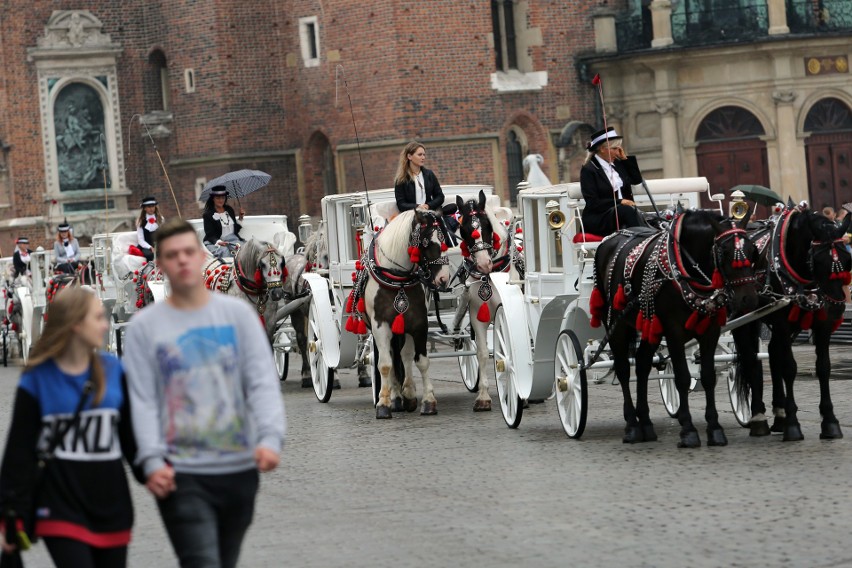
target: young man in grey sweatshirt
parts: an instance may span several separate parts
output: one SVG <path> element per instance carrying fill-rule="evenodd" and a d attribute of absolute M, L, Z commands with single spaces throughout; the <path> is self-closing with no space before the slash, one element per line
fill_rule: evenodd
<path fill-rule="evenodd" d="M 157 232 L 157 262 L 169 280 L 172 295 L 164 302 L 147 307 L 132 318 L 127 334 L 124 361 L 128 379 L 133 426 L 138 447 L 137 464 L 143 468 L 149 491 L 155 495 L 167 532 L 182 567 L 236 567 L 242 540 L 251 522 L 258 485 L 258 471 L 270 471 L 277 466 L 285 432 L 285 415 L 271 349 L 256 311 L 245 301 L 209 291 L 204 286 L 203 264 L 205 256 L 193 227 L 181 219 L 165 223 Z"/>

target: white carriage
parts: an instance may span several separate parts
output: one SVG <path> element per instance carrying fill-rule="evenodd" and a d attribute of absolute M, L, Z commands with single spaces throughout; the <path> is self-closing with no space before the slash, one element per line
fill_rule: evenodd
<path fill-rule="evenodd" d="M 353 275 L 362 252 L 372 238 L 374 230 L 385 226 L 390 219 L 397 214 L 393 189 L 369 190 L 369 210 L 366 193 L 362 192 L 325 196 L 322 201 L 321 229 L 325 231 L 328 248 L 328 266 L 303 275 L 311 291 L 307 338 L 313 386 L 317 397 L 322 403 L 330 400 L 335 369 L 365 364 L 371 373 L 373 402 L 377 401 L 380 382 L 375 365 L 376 358 L 370 336 L 360 336 L 345 330 L 346 317 L 344 304 L 353 286 Z M 434 304 L 430 312 L 430 358 L 457 357 L 465 386 L 472 392 L 477 389 L 479 373 L 476 351 L 464 320 L 458 334 L 442 331 Z M 457 195 L 464 200 L 475 199 L 481 190 L 492 200 L 499 200 L 488 185 L 448 185 L 442 187 L 446 204 L 455 203 Z M 448 321 L 452 319 L 458 308 L 459 290 L 451 294 L 443 294 L 438 308 Z M 463 261 L 459 248 L 447 250 L 452 275 Z M 438 344 L 449 349 L 438 350 Z"/>
<path fill-rule="evenodd" d="M 520 214 L 524 222 L 524 242 L 526 274 L 522 287 L 504 274 L 491 275 L 502 302 L 494 317 L 494 365 L 501 410 L 508 427 L 515 428 L 521 422 L 524 399 L 546 399 L 554 395 L 562 427 L 570 438 L 580 437 L 585 427 L 587 412 L 587 371 L 594 382 L 604 382 L 612 372 L 612 362 L 607 352 L 598 353 L 605 329 L 590 326 L 589 300 L 594 282 L 594 256 L 600 237 L 585 234 L 582 229 L 581 215 L 583 203 L 579 182 L 520 191 L 518 199 Z M 659 210 L 674 209 L 679 202 L 684 208 L 699 207 L 700 194 L 710 191 L 706 177 L 647 181 L 647 185 Z M 739 423 L 745 426 L 750 416 L 748 401 L 739 399 L 736 393 L 737 368 L 733 341 L 729 333 L 723 333 L 715 358 L 717 372 L 725 373 L 733 410 Z M 664 404 L 669 415 L 676 416 L 680 401 L 663 343 L 655 356 L 654 362 Z M 697 344 L 687 345 L 687 355 L 694 386 L 700 375 Z M 646 210 L 652 209 L 649 197 L 635 190 L 637 206 Z M 720 203 L 722 196 L 714 195 L 711 199 Z"/>
<path fill-rule="evenodd" d="M 51 251 L 45 251 L 41 246 L 30 254 L 31 279 L 27 280 L 23 278 L 12 279 L 12 258 L 0 259 L 0 268 L 4 282 L 4 307 L 6 311 L 4 315 L 3 344 L 4 365 L 6 365 L 12 342 L 18 342 L 21 357 L 26 364 L 30 350 L 41 334 L 47 303 L 47 286 L 52 270 Z M 18 319 L 13 327 L 10 312 L 13 308 Z M 14 308 L 11 304 L 17 304 Z"/>

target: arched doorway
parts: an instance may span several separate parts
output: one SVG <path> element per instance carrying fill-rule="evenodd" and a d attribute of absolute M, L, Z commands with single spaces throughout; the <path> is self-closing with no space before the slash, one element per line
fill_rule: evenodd
<path fill-rule="evenodd" d="M 850 184 L 852 177 L 852 112 L 847 104 L 836 98 L 824 98 L 815 103 L 806 116 L 804 126 L 805 132 L 810 134 L 805 142 L 808 172 L 809 197 L 811 205 L 815 210 L 826 206 L 836 207 L 850 200 Z"/>
<path fill-rule="evenodd" d="M 309 209 L 308 213 L 313 215 L 320 212 L 320 202 L 323 196 L 337 193 L 337 181 L 334 156 L 329 140 L 322 132 L 317 131 L 310 137 L 305 155 L 304 172 L 306 199 Z"/>
<path fill-rule="evenodd" d="M 759 120 L 748 110 L 735 106 L 724 106 L 711 112 L 703 119 L 696 133 L 698 170 L 698 175 L 706 177 L 710 183 L 711 193 L 725 193 L 727 196 L 731 187 L 742 184 L 769 185 L 766 145 L 760 137 L 764 135 L 765 131 Z M 706 196 L 702 196 L 702 205 L 706 207 L 712 206 Z"/>

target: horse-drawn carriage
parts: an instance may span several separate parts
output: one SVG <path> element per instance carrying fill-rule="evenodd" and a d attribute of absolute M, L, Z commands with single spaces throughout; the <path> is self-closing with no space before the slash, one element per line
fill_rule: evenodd
<path fill-rule="evenodd" d="M 569 183 L 519 192 L 519 210 L 525 224 L 524 243 L 526 258 L 526 276 L 522 287 L 504 274 L 493 275 L 492 279 L 501 301 L 494 319 L 494 365 L 500 404 L 506 423 L 514 429 L 521 422 L 524 399 L 545 399 L 554 394 L 562 427 L 569 437 L 579 438 L 584 432 L 587 414 L 587 374 L 591 374 L 594 382 L 601 382 L 617 369 L 612 352 L 605 349 L 610 338 L 600 323 L 604 319 L 610 332 L 618 321 L 619 311 L 630 312 L 626 303 L 608 312 L 595 296 L 605 289 L 603 281 L 622 270 L 601 265 L 596 272 L 595 257 L 603 239 L 583 232 L 581 217 L 583 203 L 579 183 Z M 661 333 L 655 315 L 640 310 L 639 315 L 648 320 L 636 323 L 642 339 L 656 338 L 650 378 L 659 380 L 666 411 L 676 417 L 685 391 L 676 389 L 675 368 L 684 357 L 693 386 L 699 377 L 720 373 L 727 378 L 732 406 L 739 422 L 744 425 L 749 419 L 748 400 L 744 400 L 737 389 L 737 356 L 729 334 L 724 333 L 716 351 L 710 359 L 702 359 L 698 343 L 694 341 L 676 347 L 679 357 L 673 357 L 665 339 L 657 350 Z M 697 208 L 701 193 L 709 190 L 705 177 L 648 181 L 648 185 L 657 207 L 663 209 L 664 229 L 635 237 L 635 242 L 653 243 L 654 235 L 674 234 L 678 222 L 689 215 L 679 213 L 679 207 Z M 721 299 L 722 289 L 729 289 L 726 281 L 713 290 L 707 278 L 707 295 L 695 294 L 694 301 L 709 302 L 695 307 L 700 322 L 723 324 Z M 726 224 L 706 247 L 716 254 L 723 246 L 742 247 L 743 230 L 734 228 L 725 231 Z M 633 364 L 639 356 L 634 338 L 621 359 Z M 640 208 L 651 209 L 649 197 L 636 197 Z M 643 256 L 641 248 L 630 261 L 636 265 Z M 606 301 L 624 292 L 613 289 Z M 738 260 L 737 266 L 746 271 L 745 264 Z M 619 377 L 623 390 L 625 375 Z M 615 242 L 620 238 L 617 233 L 610 241 Z M 765 310 L 779 309 L 775 304 Z"/>
<path fill-rule="evenodd" d="M 356 273 L 363 268 L 361 259 L 375 238 L 398 214 L 392 189 L 369 191 L 369 206 L 364 192 L 326 196 L 322 201 L 322 218 L 316 235 L 311 240 L 319 239 L 322 245 L 309 251 L 308 268 L 302 275 L 310 295 L 307 311 L 307 350 L 312 384 L 318 399 L 325 403 L 330 399 L 335 369 L 356 366 L 369 374 L 372 385 L 373 403 L 377 402 L 381 385 L 377 366 L 378 354 L 373 335 L 351 318 L 352 306 L 346 305 L 355 284 Z M 462 282 L 446 292 L 429 294 L 428 327 L 429 357 L 454 357 L 458 359 L 461 375 L 465 385 L 472 393 L 479 388 L 479 363 L 475 341 L 471 334 L 464 286 Z M 443 187 L 446 204 L 478 199 L 480 192 L 493 202 L 491 187 L 475 185 L 449 185 Z M 450 274 L 456 274 L 462 262 L 462 252 L 457 246 L 447 246 L 446 255 L 449 260 Z M 512 211 L 499 207 L 498 199 L 496 209 L 501 224 L 510 225 Z"/>

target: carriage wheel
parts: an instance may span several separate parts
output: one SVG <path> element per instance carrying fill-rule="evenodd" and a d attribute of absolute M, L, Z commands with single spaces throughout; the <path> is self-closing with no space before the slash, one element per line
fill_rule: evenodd
<path fill-rule="evenodd" d="M 555 357 L 555 388 L 557 408 L 563 429 L 570 438 L 578 438 L 583 434 L 586 424 L 588 404 L 588 395 L 586 371 L 580 366 L 583 352 L 578 339 L 572 330 L 562 330 L 557 339 Z"/>
<path fill-rule="evenodd" d="M 275 365 L 280 381 L 285 381 L 288 375 L 289 363 L 289 351 L 276 349 L 274 352 Z"/>
<path fill-rule="evenodd" d="M 747 428 L 751 417 L 751 392 L 746 396 L 742 396 L 739 392 L 739 382 L 743 380 L 742 376 L 740 363 L 736 360 L 728 363 L 724 370 L 728 389 L 729 397 L 734 415 L 739 425 Z M 728 345 L 720 343 L 717 350 L 718 354 L 737 354 L 735 344 L 731 341 Z"/>
<path fill-rule="evenodd" d="M 371 334 L 367 340 L 369 344 L 366 349 L 372 354 L 369 364 L 372 385 L 371 390 L 372 394 L 373 406 L 375 407 L 379 399 L 381 388 L 381 375 L 378 369 L 378 360 L 379 358 L 378 349 Z"/>
<path fill-rule="evenodd" d="M 315 304 L 311 302 L 309 314 L 307 334 L 307 342 L 312 383 L 317 399 L 324 404 L 331 398 L 334 369 L 328 367 L 324 361 L 322 341 L 318 330 L 322 322 L 319 321 Z"/>
<path fill-rule="evenodd" d="M 465 355 L 457 357 L 461 376 L 463 382 L 469 392 L 477 392 L 479 387 L 480 373 L 478 357 L 475 355 Z M 456 341 L 454 346 L 456 351 L 476 351 L 476 343 L 468 336 Z"/>
<path fill-rule="evenodd" d="M 671 418 L 676 418 L 680 405 L 680 398 L 674 378 L 660 378 L 658 382 L 663 403 L 667 413 Z M 666 365 L 658 374 L 674 375 L 674 369 L 670 359 L 667 359 Z M 658 351 L 659 357 L 668 357 L 668 354 L 662 346 Z"/>
<path fill-rule="evenodd" d="M 494 353 L 495 377 L 502 414 L 509 428 L 517 428 L 521 421 L 523 410 L 522 402 L 515 388 L 515 369 L 513 361 L 513 353 L 511 341 L 509 334 L 509 326 L 502 304 L 497 310 L 494 320 Z"/>
<path fill-rule="evenodd" d="M 6 367 L 8 366 L 8 345 L 9 347 L 8 338 L 8 324 L 4 324 L 4 327 L 2 335 L 3 337 L 2 342 L 3 340 L 3 366 Z"/>

